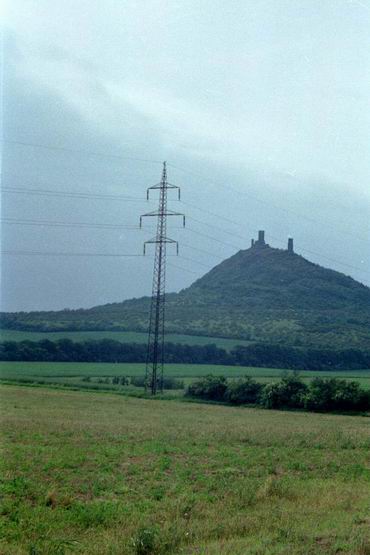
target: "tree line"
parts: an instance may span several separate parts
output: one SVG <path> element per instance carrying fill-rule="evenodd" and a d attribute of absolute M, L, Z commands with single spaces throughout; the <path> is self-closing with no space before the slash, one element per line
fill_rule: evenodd
<path fill-rule="evenodd" d="M 224 377 L 210 375 L 200 379 L 188 386 L 186 396 L 210 401 L 225 402 L 235 405 L 255 405 L 270 409 L 303 409 L 311 411 L 327 412 L 354 411 L 370 411 L 370 391 L 363 390 L 357 382 L 334 378 L 314 378 L 307 384 L 303 382 L 297 374 L 283 376 L 280 381 L 263 384 L 257 382 L 249 377 L 233 380 L 228 380 Z"/>
<path fill-rule="evenodd" d="M 236 346 L 230 351 L 220 348 L 213 344 L 207 345 L 190 345 L 167 343 L 165 347 L 165 363 L 217 364 L 236 366 L 248 366 L 311 370 L 329 370 L 370 369 L 370 351 L 366 352 L 355 349 L 349 349 L 340 351 L 327 349 L 309 349 L 301 347 L 292 347 L 262 343 L 256 343 L 245 346 Z M 145 344 L 135 343 L 122 343 L 112 339 L 90 340 L 79 342 L 75 342 L 69 339 L 61 339 L 57 341 L 51 341 L 47 339 L 36 342 L 30 341 L 5 341 L 0 343 L 0 360 L 7 361 L 93 362 L 145 362 L 147 348 Z"/>

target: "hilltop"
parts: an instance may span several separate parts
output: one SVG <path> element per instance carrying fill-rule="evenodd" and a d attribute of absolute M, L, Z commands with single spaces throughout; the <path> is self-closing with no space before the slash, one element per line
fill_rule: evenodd
<path fill-rule="evenodd" d="M 370 288 L 341 273 L 313 263 L 293 251 L 293 242 L 289 242 L 288 250 L 272 248 L 264 242 L 264 233 L 260 232 L 258 241 L 253 241 L 250 248 L 242 250 L 219 264 L 189 287 L 177 293 L 167 295 L 167 320 L 166 327 L 168 332 L 278 343 L 286 345 L 337 348 L 370 348 Z M 2 327 L 7 329 L 52 331 L 71 330 L 111 330 L 146 331 L 150 298 L 145 297 L 99 306 L 90 309 L 68 310 L 52 312 L 2 313 Z"/>

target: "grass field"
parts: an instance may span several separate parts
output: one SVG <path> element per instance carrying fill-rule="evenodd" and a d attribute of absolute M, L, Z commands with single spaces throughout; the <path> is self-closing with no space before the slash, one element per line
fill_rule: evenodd
<path fill-rule="evenodd" d="M 7 380 L 30 379 L 46 379 L 60 383 L 73 383 L 77 385 L 83 377 L 89 376 L 95 378 L 109 376 L 143 376 L 145 372 L 145 365 L 141 363 L 137 364 L 131 363 L 124 364 L 106 363 L 73 363 L 51 362 L 0 362 L 0 379 Z M 166 366 L 165 375 L 184 379 L 186 384 L 198 377 L 204 376 L 208 374 L 223 375 L 230 377 L 250 376 L 261 382 L 277 381 L 285 370 L 279 369 L 245 367 L 214 365 L 172 364 Z M 359 382 L 363 388 L 370 389 L 370 370 L 358 370 L 354 371 L 303 371 L 299 373 L 304 380 L 309 380 L 316 376 L 327 377 L 339 377 Z"/>
<path fill-rule="evenodd" d="M 1 329 L 0 334 L 1 341 L 22 341 L 26 340 L 33 341 L 38 341 L 46 339 L 53 341 L 66 338 L 79 342 L 89 340 L 112 339 L 124 343 L 147 343 L 148 337 L 147 333 L 135 332 L 96 331 L 79 331 L 74 332 L 70 331 L 56 332 L 38 332 Z M 247 345 L 251 342 L 240 340 L 202 336 L 195 336 L 179 334 L 166 334 L 166 342 L 186 344 L 189 345 L 201 345 L 216 344 L 217 346 L 226 350 L 230 350 L 237 345 Z"/>
<path fill-rule="evenodd" d="M 204 555 L 368 555 L 370 551 L 370 431 L 369 418 L 269 411 L 169 401 L 155 401 L 110 395 L 12 386 L 1 386 L 1 430 L 3 449 L 1 476 L 2 501 L 0 553 L 8 555 L 81 553 L 95 555 L 163 554 Z"/>

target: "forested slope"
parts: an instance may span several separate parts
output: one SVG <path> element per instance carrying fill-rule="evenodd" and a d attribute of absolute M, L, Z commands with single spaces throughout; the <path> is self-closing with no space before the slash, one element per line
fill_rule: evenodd
<path fill-rule="evenodd" d="M 167 296 L 166 329 L 171 332 L 234 338 L 296 346 L 370 349 L 370 288 L 341 273 L 314 264 L 297 254 L 263 245 L 256 245 L 246 250 L 242 250 L 218 265 L 188 288 Z M 2 328 L 52 331 L 67 330 L 117 330 L 146 331 L 148 322 L 149 296 L 95 307 L 90 309 L 68 310 L 54 312 L 2 313 Z"/>

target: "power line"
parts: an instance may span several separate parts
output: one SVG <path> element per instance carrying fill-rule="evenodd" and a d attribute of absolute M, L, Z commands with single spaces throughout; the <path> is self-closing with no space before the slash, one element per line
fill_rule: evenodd
<path fill-rule="evenodd" d="M 192 270 L 187 269 L 177 265 L 178 264 L 173 264 L 168 262 L 167 265 L 176 269 L 190 273 L 194 275 L 198 275 L 198 272 L 196 272 Z"/>
<path fill-rule="evenodd" d="M 110 200 L 137 201 L 143 202 L 144 198 L 134 197 L 127 197 L 123 195 L 93 194 L 95 193 L 73 192 L 55 191 L 47 189 L 34 189 L 2 187 L 0 190 L 6 192 L 10 192 L 32 194 L 50 195 L 74 198 L 88 198 Z M 106 224 L 82 222 L 62 222 L 27 220 L 18 220 L 11 218 L 4 218 L 0 221 L 9 225 L 17 225 L 55 227 L 94 228 L 99 229 L 137 229 L 137 226 L 131 226 L 120 224 Z M 335 263 L 364 273 L 369 273 L 362 268 L 343 262 L 323 254 L 301 247 L 301 251 L 306 252 Z M 240 223 L 215 212 L 200 207 L 191 203 L 183 202 L 185 204 L 203 212 L 224 220 L 236 226 L 240 227 Z M 229 231 L 224 228 L 189 216 L 195 222 L 208 227 L 213 228 L 244 241 L 244 237 L 234 232 Z M 239 246 L 220 240 L 215 237 L 190 228 L 186 228 L 192 233 L 199 235 L 223 245 L 239 250 Z M 271 236 L 277 242 L 283 244 L 283 241 L 277 237 Z M 191 247 L 195 250 L 201 250 Z M 215 256 L 208 252 L 206 253 Z"/>
<path fill-rule="evenodd" d="M 1 218 L 0 222 L 9 225 L 18 225 L 61 228 L 90 228 L 95 229 L 120 230 L 138 230 L 140 226 L 119 224 L 79 222 L 64 222 L 41 220 L 22 220 L 10 218 Z M 306 252 L 335 263 L 366 274 L 370 275 L 370 273 L 362 268 L 346 263 L 320 253 L 301 247 L 301 251 Z M 243 248 L 223 241 L 215 237 L 187 227 L 187 230 L 194 234 L 199 235 L 218 243 L 239 250 Z M 183 246 L 219 259 L 219 256 L 204 249 L 185 244 Z M 190 218 L 199 223 L 211 226 L 222 231 L 222 228 Z M 228 231 L 229 234 L 241 239 L 245 238 L 241 236 Z M 277 238 L 272 238 L 280 242 Z"/>
<path fill-rule="evenodd" d="M 191 228 L 187 227 L 187 231 L 191 231 L 190 232 L 204 237 L 226 246 L 231 247 L 235 249 L 240 250 L 240 247 L 230 243 L 222 241 L 222 240 L 216 238 L 202 232 L 200 232 Z"/>
<path fill-rule="evenodd" d="M 228 185 L 228 188 L 235 192 L 239 195 L 243 195 L 255 201 L 265 205 L 273 207 L 273 208 L 295 216 L 299 218 L 307 221 L 311 223 L 318 224 L 324 227 L 331 229 L 337 233 L 341 233 L 347 235 L 349 235 L 359 240 L 367 243 L 367 241 L 362 237 L 350 232 L 335 228 L 334 226 L 329 223 L 320 221 L 301 214 L 295 211 L 275 204 L 265 200 L 261 199 L 256 196 L 251 194 L 244 191 L 240 191 L 231 185 Z M 168 164 L 172 167 L 178 170 L 201 179 L 210 183 L 214 185 L 219 186 L 214 181 L 192 171 L 185 169 L 173 164 Z M 222 218 L 226 220 L 231 221 L 224 217 Z M 217 217 L 221 217 L 219 214 Z M 195 209 L 197 207 L 194 205 Z M 208 211 L 210 214 L 212 212 Z"/>
<path fill-rule="evenodd" d="M 119 229 L 130 230 L 138 230 L 139 226 L 132 225 L 101 223 L 75 222 L 62 222 L 54 221 L 32 220 L 24 220 L 9 218 L 1 218 L 0 222 L 11 225 L 39 226 L 44 227 L 66 227 L 87 228 L 106 229 L 121 230 Z"/>
<path fill-rule="evenodd" d="M 341 261 L 337 260 L 320 253 L 301 247 L 300 250 L 328 260 L 335 263 L 370 275 L 367 271 L 363 269 Z M 235 233 L 225 230 L 219 226 L 200 221 L 188 216 L 188 219 L 192 219 L 192 220 L 207 226 L 215 228 L 223 232 L 233 236 L 244 240 L 245 238 Z M 198 231 L 193 230 L 187 226 L 187 230 L 192 232 L 197 233 L 207 238 L 218 242 L 223 244 L 227 246 L 232 246 L 233 248 L 240 249 L 240 247 L 225 242 Z M 191 205 L 203 212 L 209 213 L 215 216 L 215 217 L 222 218 L 236 225 L 240 226 L 240 223 L 223 217 L 223 216 L 198 207 L 199 206 Z M 270 235 L 271 238 L 276 241 L 280 244 L 285 244 L 281 239 Z"/>
<path fill-rule="evenodd" d="M 206 254 L 209 256 L 216 257 L 214 258 L 219 258 L 219 254 L 217 254 L 217 255 L 208 251 L 207 250 L 192 246 L 193 245 L 188 245 L 182 242 L 182 246 L 201 253 Z"/>
<path fill-rule="evenodd" d="M 179 258 L 193 263 L 197 264 L 206 268 L 208 269 L 206 270 L 210 270 L 209 265 L 207 265 L 201 262 L 188 257 L 184 257 L 183 255 L 179 255 Z"/>
<path fill-rule="evenodd" d="M 84 151 L 51 145 L 47 145 L 22 141 L 18 141 L 3 139 L 0 141 L 7 144 L 12 144 L 50 150 L 61 151 L 86 155 L 117 159 L 122 159 L 152 163 L 161 164 L 160 160 L 138 158 L 88 151 Z M 367 242 L 364 238 L 350 232 L 334 228 L 331 224 L 321 222 L 313 218 L 308 217 L 292 210 L 261 199 L 244 191 L 238 191 L 235 187 L 228 185 L 230 189 L 235 191 L 238 195 L 244 195 L 254 200 L 263 204 L 269 205 L 276 209 L 283 211 L 310 222 L 331 228 L 336 232 L 352 236 L 361 241 Z M 14 192 L 29 194 L 47 194 L 68 196 L 82 198 L 103 198 L 108 199 L 134 201 L 143 199 L 113 195 L 96 195 L 84 193 L 67 193 L 54 191 L 28 190 L 17 188 L 0 188 L 5 192 Z M 168 165 L 178 170 L 200 178 L 215 185 L 214 181 L 207 178 L 197 173 L 170 163 Z M 231 223 L 236 223 L 231 220 L 208 210 L 202 210 L 208 213 Z M 197 209 L 200 207 L 188 203 L 184 203 Z"/>
<path fill-rule="evenodd" d="M 114 224 L 79 222 L 60 222 L 36 220 L 21 220 L 9 218 L 1 218 L 0 222 L 10 225 L 19 225 L 61 228 L 85 228 L 115 230 L 139 230 L 139 226 L 132 225 Z M 329 261 L 369 275 L 370 273 L 362 268 L 337 260 L 303 247 L 300 250 L 328 260 Z M 202 236 L 213 241 L 238 250 L 243 248 L 233 244 L 222 241 L 212 236 L 203 233 L 188 227 L 187 230 L 194 234 Z M 218 258 L 218 255 L 206 250 L 183 243 L 183 247 Z M 30 252 L 22 251 L 18 254 L 33 254 Z M 238 238 L 242 238 L 242 236 L 230 233 Z M 194 263 L 202 264 L 197 261 L 193 260 Z M 4 252 L 4 254 L 12 254 L 9 252 Z M 41 255 L 47 255 L 46 252 Z M 200 223 L 204 223 L 197 220 Z"/>
<path fill-rule="evenodd" d="M 142 202 L 147 200 L 140 197 L 135 197 L 129 196 L 108 194 L 92 193 L 81 192 L 63 191 L 52 190 L 42 189 L 33 189 L 17 187 L 10 187 L 4 186 L 0 187 L 0 191 L 8 193 L 12 193 L 47 196 L 53 196 L 71 198 L 80 198 L 84 199 L 89 198 L 93 199 L 114 200 L 120 200 L 134 202 Z"/>
<path fill-rule="evenodd" d="M 34 143 L 23 141 L 16 141 L 12 140 L 2 139 L 1 142 L 8 144 L 31 147 L 36 148 L 49 150 L 66 152 L 74 154 L 83 154 L 81 155 L 100 157 L 112 159 L 126 160 L 142 162 L 157 164 L 161 164 L 162 162 L 158 160 L 152 159 L 145 159 L 125 156 L 110 154 L 103 153 L 91 151 L 86 151 L 68 148 L 69 147 L 61 147 L 54 145 L 47 145 Z"/>
<path fill-rule="evenodd" d="M 33 194 L 49 195 L 76 198 L 85 198 L 111 200 L 120 200 L 134 202 L 142 202 L 145 198 L 126 197 L 122 195 L 110 195 L 76 192 L 68 192 L 37 189 L 30 189 L 1 187 L 0 190 L 5 192 Z M 8 218 L 4 218 L 3 222 L 9 224 L 19 225 L 59 227 L 84 227 L 114 229 L 138 229 L 134 226 L 130 227 L 126 227 L 122 225 L 104 224 L 75 223 L 57 222 L 42 222 L 12 221 Z M 332 258 L 320 253 L 301 247 L 301 251 L 309 253 L 336 263 L 340 265 L 366 273 L 363 269 Z M 181 202 L 193 207 L 200 211 L 222 219 L 239 227 L 240 223 L 208 210 L 187 202 Z M 217 229 L 224 233 L 235 237 L 239 239 L 246 239 L 242 236 L 218 226 L 204 222 L 190 216 L 188 217 L 196 222 L 209 227 Z M 187 228 L 190 232 L 195 233 L 209 239 L 236 249 L 240 249 L 240 247 L 226 242 L 198 231 Z M 272 236 L 270 237 L 283 245 L 283 241 L 277 237 Z"/>
<path fill-rule="evenodd" d="M 370 273 L 362 268 L 334 259 L 323 254 L 311 250 L 304 247 L 300 247 L 300 251 L 306 252 L 335 263 L 358 271 L 365 274 L 370 275 Z M 239 250 L 246 250 L 241 247 L 224 242 L 209 235 L 196 231 L 191 228 L 187 227 L 187 230 L 193 233 L 196 233 L 216 242 L 232 247 Z M 242 236 L 235 235 L 235 237 L 240 237 Z M 279 243 L 282 241 L 276 239 Z M 274 237 L 271 238 L 274 239 Z"/>
<path fill-rule="evenodd" d="M 319 253 L 317 253 L 308 249 L 301 247 L 300 251 L 301 250 L 308 253 L 327 259 L 327 260 L 346 267 L 359 271 L 368 275 L 370 275 L 370 273 L 363 269 L 344 262 L 340 261 Z"/>
<path fill-rule="evenodd" d="M 188 219 L 205 226 L 216 229 L 223 232 L 224 233 L 232 236 L 237 237 L 243 240 L 245 240 L 245 236 L 240 235 L 225 229 L 221 227 L 214 224 L 210 224 L 207 222 L 199 220 L 188 215 Z M 255 228 L 253 228 L 253 232 L 255 232 Z M 252 230 L 251 226 L 250 228 L 247 228 Z"/>
<path fill-rule="evenodd" d="M 2 255 L 39 256 L 50 256 L 83 257 L 116 257 L 120 258 L 125 257 L 139 257 L 144 259 L 142 254 L 111 253 L 93 253 L 79 252 L 81 253 L 73 252 L 66 252 L 44 251 L 38 251 L 6 250 L 2 250 L 0 253 Z"/>
<path fill-rule="evenodd" d="M 122 200 L 132 202 L 141 202 L 146 199 L 138 197 L 128 197 L 121 195 L 111 195 L 76 192 L 68 192 L 37 189 L 31 189 L 2 187 L 0 190 L 7 192 L 16 193 L 35 194 L 59 196 L 74 198 L 87 198 L 113 200 Z M 240 223 L 225 217 L 222 215 L 200 207 L 188 202 L 182 202 L 200 211 L 222 219 L 239 227 Z M 244 237 L 234 232 L 231 232 L 219 226 L 205 222 L 189 216 L 189 218 L 198 223 L 219 230 L 224 233 L 244 240 Z M 360 269 L 353 266 L 328 257 L 326 255 L 302 248 L 302 250 L 355 269 Z M 204 234 L 202 235 L 218 242 L 238 249 L 239 247 L 214 238 Z M 104 227 L 99 225 L 85 224 L 81 224 L 81 227 Z M 65 223 L 56 225 L 60 227 L 63 225 L 66 226 L 77 227 L 77 224 L 70 224 Z M 271 238 L 282 244 L 282 240 L 276 237 L 270 235 Z M 52 225 L 52 222 L 45 222 L 43 225 Z M 41 225 L 37 223 L 23 224 L 26 225 Z M 112 226 L 104 225 L 107 228 Z M 133 225 L 131 229 L 136 229 Z M 8 221 L 5 223 L 14 223 Z M 201 235 L 201 232 L 196 232 Z"/>

